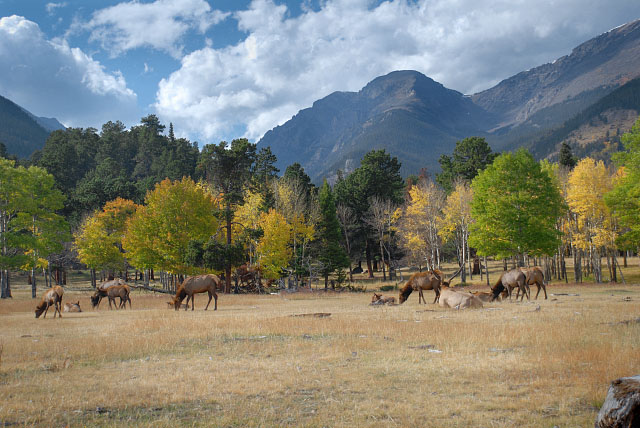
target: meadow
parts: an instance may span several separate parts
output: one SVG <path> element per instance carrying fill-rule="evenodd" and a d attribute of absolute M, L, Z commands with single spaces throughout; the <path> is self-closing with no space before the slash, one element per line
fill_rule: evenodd
<path fill-rule="evenodd" d="M 35 319 L 29 286 L 14 282 L 14 299 L 0 302 L 0 426 L 235 426 L 384 427 L 395 426 L 448 427 L 591 427 L 611 380 L 640 373 L 640 287 L 634 277 L 637 258 L 626 273 L 628 284 L 549 284 L 549 300 L 486 303 L 483 309 L 455 311 L 430 304 L 435 294 L 424 292 L 429 304 L 419 306 L 416 292 L 402 306 L 370 306 L 372 291 L 383 283 L 368 283 L 366 293 L 282 293 L 278 295 L 219 295 L 218 310 L 203 311 L 207 296 L 197 295 L 195 312 L 167 309 L 168 296 L 136 290 L 132 294 L 133 310 L 109 310 L 105 300 L 98 311 L 90 309 L 90 289 L 80 283 L 67 287 L 64 302 L 79 300 L 84 313 L 63 313 L 63 319 Z M 486 290 L 477 278 L 474 289 Z M 397 296 L 396 290 L 384 294 Z"/>

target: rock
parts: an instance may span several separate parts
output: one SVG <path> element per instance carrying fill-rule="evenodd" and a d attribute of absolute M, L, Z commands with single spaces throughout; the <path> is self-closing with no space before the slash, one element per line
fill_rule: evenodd
<path fill-rule="evenodd" d="M 605 400 L 598 414 L 595 424 L 595 428 L 629 428 L 640 427 L 640 375 L 636 375 L 632 377 L 621 378 L 613 381 L 610 386 Z"/>

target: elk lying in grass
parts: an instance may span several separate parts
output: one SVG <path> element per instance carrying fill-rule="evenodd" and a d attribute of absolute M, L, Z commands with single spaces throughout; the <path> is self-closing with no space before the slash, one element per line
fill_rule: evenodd
<path fill-rule="evenodd" d="M 44 312 L 43 318 L 45 318 L 49 307 L 53 305 L 55 307 L 54 316 L 55 319 L 56 313 L 61 317 L 61 311 L 62 299 L 64 292 L 63 288 L 60 286 L 55 286 L 45 292 L 40 303 L 36 306 L 35 313 L 35 317 L 38 318 Z"/>
<path fill-rule="evenodd" d="M 64 312 L 78 312 L 76 313 L 82 312 L 81 307 L 80 309 L 79 301 L 75 302 L 77 303 L 65 303 L 64 306 Z"/>
<path fill-rule="evenodd" d="M 396 301 L 395 297 L 390 297 L 384 296 L 381 294 L 374 293 L 372 298 L 371 305 L 384 305 L 386 304 L 391 305 L 395 305 Z"/>
<path fill-rule="evenodd" d="M 457 309 L 474 308 L 483 308 L 483 303 L 479 298 L 473 294 L 447 287 L 442 287 L 439 302 L 440 306 Z"/>

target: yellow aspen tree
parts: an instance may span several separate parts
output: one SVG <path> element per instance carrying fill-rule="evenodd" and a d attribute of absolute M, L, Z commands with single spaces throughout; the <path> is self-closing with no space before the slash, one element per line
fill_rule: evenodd
<path fill-rule="evenodd" d="M 438 226 L 437 219 L 441 214 L 445 199 L 444 191 L 431 181 L 423 180 L 411 187 L 408 192 L 408 200 L 398 226 L 401 245 L 421 264 L 426 259 L 428 268 L 434 268 L 440 266 L 440 238 L 438 234 Z"/>
<path fill-rule="evenodd" d="M 580 249 L 589 253 L 591 264 L 596 282 L 602 282 L 601 265 L 601 250 L 615 248 L 614 230 L 615 225 L 609 209 L 604 200 L 604 195 L 613 188 L 612 176 L 602 161 L 596 161 L 590 158 L 585 158 L 580 161 L 569 175 L 568 182 L 567 203 L 576 216 L 573 230 L 574 244 Z"/>
<path fill-rule="evenodd" d="M 262 237 L 259 241 L 256 249 L 258 261 L 266 277 L 270 279 L 278 279 L 281 275 L 282 269 L 286 268 L 289 264 L 292 256 L 292 248 L 290 244 L 292 237 L 292 231 L 284 216 L 272 208 L 268 213 L 261 213 L 260 225 L 264 233 Z"/>
<path fill-rule="evenodd" d="M 438 219 L 438 235 L 446 242 L 454 238 L 456 244 L 460 266 L 464 266 L 469 263 L 469 273 L 471 276 L 470 254 L 468 242 L 469 236 L 469 227 L 472 221 L 471 214 L 471 203 L 473 199 L 473 193 L 468 183 L 463 181 L 458 181 L 455 185 L 453 192 L 447 197 L 442 210 L 442 214 Z M 462 271 L 462 283 L 466 282 L 466 272 L 464 268 Z"/>

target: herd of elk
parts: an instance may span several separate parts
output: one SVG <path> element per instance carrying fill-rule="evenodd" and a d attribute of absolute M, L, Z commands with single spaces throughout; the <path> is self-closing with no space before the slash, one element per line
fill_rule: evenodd
<path fill-rule="evenodd" d="M 537 266 L 529 268 L 515 268 L 501 274 L 498 280 L 491 288 L 491 292 L 482 292 L 478 291 L 468 292 L 448 287 L 451 282 L 461 271 L 462 267 L 449 278 L 445 279 L 443 272 L 437 269 L 413 274 L 399 292 L 399 303 L 403 304 L 414 290 L 419 292 L 419 304 L 427 302 L 423 294 L 423 290 L 431 290 L 435 292 L 434 304 L 439 302 L 441 306 L 460 309 L 470 307 L 482 307 L 482 302 L 492 302 L 506 294 L 511 299 L 513 289 L 517 288 L 516 300 L 523 300 L 525 295 L 530 301 L 530 286 L 537 285 L 536 300 L 542 288 L 547 299 L 546 285 L 543 270 Z M 221 287 L 221 281 L 218 276 L 210 274 L 187 277 L 178 288 L 175 295 L 168 305 L 176 310 L 183 308 L 187 310 L 191 300 L 191 311 L 195 308 L 194 294 L 208 292 L 209 299 L 204 310 L 208 308 L 213 297 L 215 310 L 217 310 L 217 298 L 216 289 Z M 91 298 L 92 307 L 97 308 L 103 297 L 108 297 L 110 310 L 115 304 L 117 309 L 125 309 L 127 301 L 131 310 L 130 287 L 119 278 L 101 284 Z M 35 314 L 37 318 L 44 313 L 44 319 L 50 306 L 55 306 L 54 319 L 57 313 L 61 318 L 62 297 L 64 292 L 61 286 L 55 286 L 45 292 L 40 303 L 36 307 Z M 371 301 L 372 305 L 396 304 L 396 298 L 374 293 Z M 64 312 L 82 312 L 79 302 L 64 304 Z M 120 298 L 120 304 L 116 305 L 116 298 Z M 186 296 L 186 303 L 182 303 Z"/>
<path fill-rule="evenodd" d="M 54 314 L 54 318 L 58 314 L 60 318 L 62 317 L 61 312 L 62 299 L 64 292 L 63 288 L 60 286 L 54 286 L 45 292 L 40 303 L 36 307 L 35 314 L 35 318 L 39 318 L 40 315 L 44 312 L 43 318 L 46 318 L 46 315 L 50 306 L 54 306 L 55 309 Z"/>

